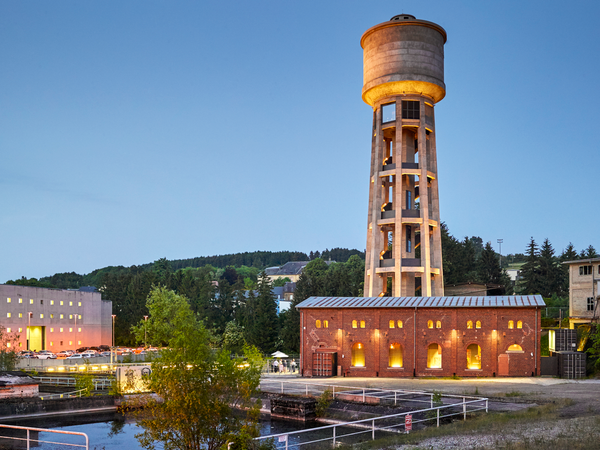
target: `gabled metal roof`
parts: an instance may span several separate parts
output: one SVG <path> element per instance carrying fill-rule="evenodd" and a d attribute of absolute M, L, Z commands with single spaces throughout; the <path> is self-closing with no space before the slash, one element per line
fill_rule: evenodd
<path fill-rule="evenodd" d="M 311 297 L 298 304 L 295 308 L 423 308 L 430 307 L 428 308 L 479 307 L 528 307 L 545 306 L 545 302 L 540 295 L 532 295 L 528 296 L 490 296 L 468 297 Z"/>

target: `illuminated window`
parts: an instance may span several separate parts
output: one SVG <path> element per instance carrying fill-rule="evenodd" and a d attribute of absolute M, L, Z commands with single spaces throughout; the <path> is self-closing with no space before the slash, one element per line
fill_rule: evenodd
<path fill-rule="evenodd" d="M 79 339 L 78 344 L 79 345 L 81 345 L 81 341 Z"/>
<path fill-rule="evenodd" d="M 18 328 L 18 332 L 21 333 L 22 332 L 22 328 Z"/>
<path fill-rule="evenodd" d="M 427 361 L 427 368 L 442 368 L 442 362 L 441 345 L 433 343 L 428 346 Z"/>
<path fill-rule="evenodd" d="M 80 302 L 78 302 L 78 306 L 81 307 L 82 303 Z"/>
<path fill-rule="evenodd" d="M 69 319 L 73 319 L 73 315 L 69 315 Z"/>
<path fill-rule="evenodd" d="M 398 320 L 397 322 L 398 328 L 403 328 L 403 324 L 402 320 Z"/>
<path fill-rule="evenodd" d="M 520 321 L 517 321 L 517 329 L 522 329 L 523 323 L 522 325 L 522 321 L 518 320 Z"/>
<path fill-rule="evenodd" d="M 50 316 L 51 320 L 52 319 L 54 318 L 54 314 L 51 313 Z"/>
<path fill-rule="evenodd" d="M 382 105 L 381 112 L 382 110 L 382 123 L 390 122 L 396 120 L 396 104 L 394 103 L 390 103 L 388 104 Z"/>
<path fill-rule="evenodd" d="M 60 319 L 63 319 L 64 317 L 64 315 L 62 314 L 60 314 Z"/>
<path fill-rule="evenodd" d="M 22 304 L 23 302 L 22 298 L 19 298 L 19 304 Z"/>
<path fill-rule="evenodd" d="M 50 345 L 51 346 L 53 346 L 53 342 L 51 340 Z"/>
<path fill-rule="evenodd" d="M 389 323 L 389 327 L 390 329 L 395 328 L 395 322 L 394 320 L 390 320 Z"/>
<path fill-rule="evenodd" d="M 40 319 L 43 319 L 44 318 L 44 314 L 42 312 L 40 315 Z"/>
<path fill-rule="evenodd" d="M 62 301 L 60 301 L 60 305 L 63 306 L 64 302 Z"/>
<path fill-rule="evenodd" d="M 317 328 L 321 328 L 321 322 L 320 320 L 316 320 L 316 326 Z"/>
<path fill-rule="evenodd" d="M 20 341 L 19 343 L 19 347 L 22 347 L 22 343 Z"/>
<path fill-rule="evenodd" d="M 73 306 L 73 302 L 71 300 L 69 303 L 69 306 Z"/>
<path fill-rule="evenodd" d="M 9 311 L 7 314 L 7 318 L 10 318 L 11 317 L 11 313 Z"/>
<path fill-rule="evenodd" d="M 441 321 L 436 321 L 436 328 L 440 329 L 442 326 Z"/>
<path fill-rule="evenodd" d="M 81 328 L 78 328 L 78 332 L 81 332 Z"/>
<path fill-rule="evenodd" d="M 361 320 L 360 322 L 360 326 L 361 328 L 365 328 L 366 325 L 364 320 Z"/>
<path fill-rule="evenodd" d="M 328 320 L 324 320 L 323 323 L 324 328 L 328 328 Z"/>
<path fill-rule="evenodd" d="M 61 328 L 58 330 L 62 333 L 63 332 L 63 328 Z"/>
<path fill-rule="evenodd" d="M 54 328 L 50 328 L 50 332 L 54 332 Z"/>
<path fill-rule="evenodd" d="M 472 344 L 467 347 L 467 369 L 481 369 L 481 349 L 479 345 L 475 344 Z"/>
<path fill-rule="evenodd" d="M 427 326 L 429 329 L 433 329 L 433 322 L 434 321 L 430 320 L 427 322 Z"/>
<path fill-rule="evenodd" d="M 508 323 L 508 329 L 514 329 L 514 322 L 513 320 L 509 320 Z"/>
<path fill-rule="evenodd" d="M 11 303 L 11 298 L 7 298 L 7 303 Z"/>
<path fill-rule="evenodd" d="M 18 317 L 21 318 L 23 317 L 23 314 L 21 313 L 19 313 Z"/>
<path fill-rule="evenodd" d="M 12 345 L 10 344 L 12 343 L 8 342 L 6 343 L 7 347 L 10 347 Z"/>
<path fill-rule="evenodd" d="M 80 315 L 78 315 L 78 319 L 80 319 L 81 321 L 82 317 L 81 315 Z"/>
<path fill-rule="evenodd" d="M 365 360 L 364 345 L 361 343 L 356 343 L 352 345 L 351 365 L 355 367 L 365 367 Z"/>
<path fill-rule="evenodd" d="M 33 302 L 33 299 L 30 299 L 30 304 L 33 304 L 34 300 Z"/>
<path fill-rule="evenodd" d="M 357 328 L 357 322 L 358 321 L 354 320 L 352 322 L 352 328 Z"/>
<path fill-rule="evenodd" d="M 11 328 L 10 327 L 5 330 L 9 333 L 11 332 Z"/>
<path fill-rule="evenodd" d="M 54 305 L 54 300 L 51 300 L 50 303 L 51 306 Z"/>
<path fill-rule="evenodd" d="M 69 341 L 69 345 L 72 345 L 72 341 Z"/>
<path fill-rule="evenodd" d="M 402 119 L 420 119 L 420 101 L 402 101 Z"/>
<path fill-rule="evenodd" d="M 507 352 L 521 352 L 523 351 L 521 346 L 517 344 L 512 344 L 514 345 L 509 346 L 507 350 Z"/>
<path fill-rule="evenodd" d="M 468 322 L 467 320 L 467 329 L 472 329 L 473 327 L 473 323 L 470 319 Z"/>
<path fill-rule="evenodd" d="M 399 368 L 403 367 L 403 359 L 402 348 L 400 344 L 396 343 L 392 343 L 389 347 L 389 367 L 395 367 Z"/>
<path fill-rule="evenodd" d="M 481 328 L 481 321 L 476 321 L 476 328 L 479 329 Z"/>

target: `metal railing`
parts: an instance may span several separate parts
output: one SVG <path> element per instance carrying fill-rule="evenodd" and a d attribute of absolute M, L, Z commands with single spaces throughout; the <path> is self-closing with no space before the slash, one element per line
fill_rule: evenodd
<path fill-rule="evenodd" d="M 434 407 L 434 396 L 439 396 L 442 402 L 455 403 L 452 399 L 473 400 L 481 400 L 480 397 L 464 395 L 444 394 L 440 393 L 412 390 L 394 390 L 366 387 L 361 387 L 314 383 L 291 380 L 285 380 L 269 378 L 262 378 L 260 384 L 261 391 L 273 393 L 295 395 L 307 397 L 318 397 L 326 391 L 330 392 L 333 399 L 347 400 L 365 403 L 397 404 L 401 402 L 426 403 L 432 408 Z"/>
<path fill-rule="evenodd" d="M 467 415 L 479 411 L 488 412 L 488 398 L 480 398 L 468 401 L 464 397 L 463 401 L 451 404 L 372 418 L 340 423 L 316 428 L 276 434 L 254 438 L 258 441 L 273 439 L 277 441 L 276 448 L 281 449 L 299 448 L 305 445 L 313 445 L 317 443 L 331 441 L 333 448 L 342 443 L 349 443 L 348 438 L 370 433 L 366 440 L 376 440 L 376 432 L 385 433 L 404 433 L 408 431 L 406 416 L 410 416 L 411 429 L 413 424 L 435 420 L 438 428 L 440 424 L 440 419 L 462 415 L 463 420 L 467 420 Z M 315 436 L 324 433 L 331 432 L 330 436 L 324 437 Z M 422 418 L 415 419 L 413 415 L 420 415 Z M 290 443 L 290 437 L 295 441 Z"/>
<path fill-rule="evenodd" d="M 83 448 L 89 450 L 89 439 L 86 433 L 57 430 L 28 427 L 15 426 L 0 424 L 0 428 L 15 430 L 25 430 L 25 437 L 7 436 L 0 436 L 0 439 L 8 439 L 20 441 L 25 441 L 27 450 L 29 450 L 32 442 L 34 443 L 50 444 L 79 448 Z M 40 433 L 49 433 L 67 435 L 80 436 L 85 438 L 85 444 L 80 444 L 68 442 L 58 442 L 35 439 L 31 437 L 31 431 L 38 433 L 38 438 Z M 36 444 L 35 447 L 39 446 Z"/>
<path fill-rule="evenodd" d="M 66 398 L 71 398 L 82 397 L 87 390 L 88 389 L 81 389 L 79 390 L 66 393 L 61 393 L 44 395 L 40 395 L 39 399 L 44 400 L 48 400 Z"/>
<path fill-rule="evenodd" d="M 75 386 L 77 382 L 77 379 L 73 377 L 57 377 L 35 376 L 34 379 L 45 385 L 62 386 Z M 113 382 L 114 382 L 114 378 L 95 378 L 92 380 L 94 385 L 94 389 L 105 389 L 110 388 Z"/>

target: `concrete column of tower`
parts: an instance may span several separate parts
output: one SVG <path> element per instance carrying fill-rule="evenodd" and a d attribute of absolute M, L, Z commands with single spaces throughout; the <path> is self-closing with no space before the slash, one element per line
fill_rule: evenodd
<path fill-rule="evenodd" d="M 373 108 L 374 114 L 371 163 L 364 296 L 392 295 L 397 296 L 443 296 L 443 279 L 436 151 L 434 105 L 445 96 L 443 58 L 446 33 L 440 26 L 403 13 L 366 31 L 360 41 L 364 52 L 364 73 L 363 100 Z M 388 278 L 392 286 L 388 291 Z"/>

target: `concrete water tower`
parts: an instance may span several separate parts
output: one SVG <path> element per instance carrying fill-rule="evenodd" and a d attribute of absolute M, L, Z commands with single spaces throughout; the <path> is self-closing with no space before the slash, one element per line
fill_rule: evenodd
<path fill-rule="evenodd" d="M 364 296 L 371 297 L 387 295 L 396 296 L 443 296 L 443 282 L 434 107 L 445 95 L 444 72 L 444 47 L 447 32 L 435 23 L 416 19 L 413 15 L 401 14 L 366 31 L 361 38 L 364 66 L 363 100 L 373 108 L 373 123 Z"/>

